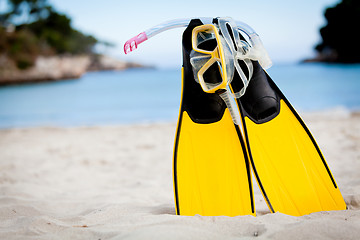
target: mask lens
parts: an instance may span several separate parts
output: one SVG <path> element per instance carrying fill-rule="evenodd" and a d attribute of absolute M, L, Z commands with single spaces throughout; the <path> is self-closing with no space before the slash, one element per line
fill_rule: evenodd
<path fill-rule="evenodd" d="M 205 83 L 209 89 L 215 88 L 223 82 L 222 75 L 222 67 L 220 62 L 219 61 L 215 61 L 203 74 L 203 78 Z"/>
<path fill-rule="evenodd" d="M 239 75 L 237 71 L 235 71 L 234 74 L 234 78 L 231 84 L 232 88 L 234 92 L 235 93 L 239 92 L 244 88 L 244 84 Z"/>
<path fill-rule="evenodd" d="M 199 50 L 208 51 L 214 51 L 217 46 L 217 42 L 214 34 L 205 34 L 209 37 L 203 39 L 201 35 L 203 35 L 204 34 L 200 33 L 197 35 L 199 36 L 197 42 L 197 47 Z"/>
<path fill-rule="evenodd" d="M 192 38 L 192 42 L 193 50 L 190 56 L 190 61 L 193 67 L 195 80 L 199 83 L 205 92 L 210 93 L 215 93 L 217 90 L 222 89 L 226 86 L 227 80 L 226 74 L 226 70 L 222 64 L 224 60 L 222 45 L 218 45 L 222 42 L 216 28 L 214 25 L 203 25 L 198 27 L 194 28 Z"/>
<path fill-rule="evenodd" d="M 216 37 L 213 26 L 205 26 L 201 28 L 196 30 L 195 36 L 193 39 L 195 46 L 193 46 L 195 51 L 199 51 L 210 52 L 214 51 L 218 45 L 216 38 Z"/>
<path fill-rule="evenodd" d="M 235 35 L 233 34 L 239 34 L 237 33 L 238 32 L 234 33 L 233 30 L 232 26 L 228 23 L 226 23 L 226 27 L 230 36 L 231 40 L 232 40 L 231 43 L 236 51 L 238 50 L 236 44 L 237 46 L 236 42 L 237 42 L 235 38 Z"/>

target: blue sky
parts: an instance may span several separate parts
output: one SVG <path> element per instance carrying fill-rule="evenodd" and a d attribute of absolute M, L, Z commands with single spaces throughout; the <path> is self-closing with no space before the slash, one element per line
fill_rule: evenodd
<path fill-rule="evenodd" d="M 304 58 L 314 56 L 313 47 L 320 41 L 319 28 L 325 24 L 325 19 L 323 15 L 325 8 L 336 4 L 340 0 L 301 0 L 297 1 L 281 0 L 239 0 L 221 1 L 217 0 L 199 1 L 190 0 L 174 1 L 151 0 L 153 1 L 133 0 L 48 0 L 57 10 L 68 14 L 72 19 L 72 23 L 74 27 L 86 33 L 91 34 L 102 40 L 109 41 L 116 44 L 116 48 L 108 49 L 106 53 L 124 60 L 135 61 L 145 64 L 149 64 L 164 68 L 181 66 L 181 36 L 183 29 L 175 29 L 161 34 L 142 44 L 135 52 L 125 55 L 122 49 L 125 41 L 146 29 L 165 21 L 178 18 L 229 16 L 235 19 L 245 22 L 254 28 L 260 36 L 274 63 L 296 62 Z"/>

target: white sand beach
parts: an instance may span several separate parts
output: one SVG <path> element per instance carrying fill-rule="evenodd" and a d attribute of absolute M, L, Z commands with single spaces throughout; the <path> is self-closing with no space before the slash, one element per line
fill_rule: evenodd
<path fill-rule="evenodd" d="M 173 143 L 175 134 L 176 124 L 172 123 L 93 127 L 62 128 L 56 127 L 44 127 L 0 130 L 0 239 L 176 239 L 286 239 L 360 239 L 360 114 L 339 109 L 333 111 L 301 114 L 315 137 L 324 155 L 348 206 L 348 210 L 342 211 L 320 212 L 300 217 L 295 217 L 277 213 L 270 214 L 259 190 L 255 189 L 257 217 L 249 216 L 228 217 L 176 216 L 174 206 L 172 167 Z"/>

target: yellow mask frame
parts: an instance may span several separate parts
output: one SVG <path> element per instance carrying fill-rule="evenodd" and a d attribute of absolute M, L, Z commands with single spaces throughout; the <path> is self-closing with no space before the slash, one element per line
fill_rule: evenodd
<path fill-rule="evenodd" d="M 193 50 L 205 56 L 209 56 L 209 60 L 200 68 L 197 74 L 198 79 L 201 86 L 204 92 L 210 93 L 214 93 L 221 89 L 226 89 L 228 82 L 226 66 L 225 57 L 220 35 L 215 25 L 209 24 L 199 26 L 195 27 L 192 32 L 192 46 Z M 204 78 L 204 74 L 215 64 L 217 64 L 221 78 L 221 82 L 215 84 L 213 83 L 208 83 Z M 203 49 L 198 46 L 202 43 L 199 40 L 201 36 L 205 35 L 211 35 L 215 38 L 216 42 L 216 46 L 213 50 L 209 50 Z"/>

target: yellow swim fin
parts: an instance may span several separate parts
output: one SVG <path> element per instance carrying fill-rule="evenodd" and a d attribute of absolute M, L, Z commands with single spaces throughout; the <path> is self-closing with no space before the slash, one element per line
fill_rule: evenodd
<path fill-rule="evenodd" d="M 201 20 L 192 20 L 183 35 L 183 58 L 182 81 L 182 96 L 174 149 L 174 181 L 176 212 L 179 215 L 194 215 L 213 216 L 224 215 L 228 216 L 247 215 L 255 215 L 250 169 L 250 165 L 242 136 L 239 128 L 233 121 L 226 105 L 219 95 L 215 93 L 207 93 L 203 91 L 199 83 L 195 81 L 190 60 L 192 30 L 197 26 L 202 25 Z"/>
<path fill-rule="evenodd" d="M 261 67 L 258 62 L 253 61 L 254 70 L 252 78 L 245 93 L 238 101 L 240 109 L 246 143 L 252 167 L 263 195 L 271 211 L 297 216 L 319 211 L 340 210 L 346 209 L 346 205 L 327 164 L 319 148 L 310 132 L 300 117 L 270 77 Z M 231 86 L 235 89 L 242 86 L 236 86 L 239 80 L 234 79 Z"/>

